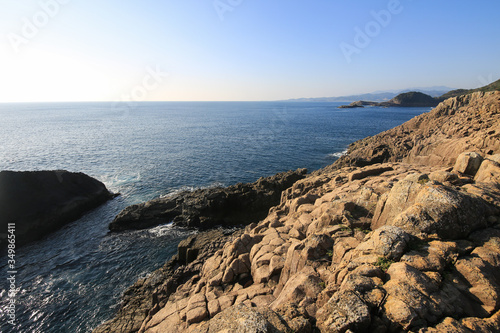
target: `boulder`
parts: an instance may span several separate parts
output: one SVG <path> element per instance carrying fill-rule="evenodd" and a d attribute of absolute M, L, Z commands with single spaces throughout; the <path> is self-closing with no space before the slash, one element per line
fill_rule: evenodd
<path fill-rule="evenodd" d="M 487 156 L 481 164 L 475 175 L 474 181 L 478 182 L 490 182 L 495 184 L 500 187 L 500 153 L 492 156 Z"/>
<path fill-rule="evenodd" d="M 383 225 L 389 225 L 396 226 L 415 236 L 423 236 L 436 235 L 445 239 L 457 239 L 466 237 L 474 230 L 486 227 L 489 208 L 485 201 L 475 196 L 469 195 L 454 188 L 434 183 L 422 176 L 411 175 L 404 180 L 397 183 L 388 194 L 385 202 L 380 201 L 377 210 L 372 222 L 372 228 L 376 229 Z"/>
<path fill-rule="evenodd" d="M 285 322 L 281 319 L 279 315 L 274 312 L 269 310 L 260 312 L 257 309 L 251 308 L 242 303 L 230 307 L 221 312 L 198 328 L 192 331 L 194 333 L 198 332 L 209 333 L 227 332 L 256 333 L 272 333 L 285 332 L 289 331 L 289 328 Z"/>
<path fill-rule="evenodd" d="M 475 152 L 466 152 L 459 155 L 454 166 L 453 171 L 469 175 L 474 176 L 478 170 L 484 158 L 479 154 Z"/>
<path fill-rule="evenodd" d="M 366 241 L 361 244 L 355 249 L 363 253 L 376 254 L 391 260 L 399 260 L 410 242 L 411 236 L 400 228 L 392 226 L 384 226 L 369 234 Z"/>

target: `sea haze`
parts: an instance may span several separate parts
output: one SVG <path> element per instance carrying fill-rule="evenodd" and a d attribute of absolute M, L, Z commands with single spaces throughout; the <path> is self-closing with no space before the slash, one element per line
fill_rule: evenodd
<path fill-rule="evenodd" d="M 145 102 L 132 105 L 124 103 L 74 103 L 0 104 L 0 170 L 43 170 L 62 169 L 88 174 L 104 182 L 110 190 L 122 195 L 44 239 L 17 250 L 18 284 L 21 288 L 17 298 L 17 331 L 22 332 L 88 332 L 116 312 L 121 293 L 138 278 L 159 267 L 175 253 L 178 242 L 191 232 L 166 225 L 148 230 L 108 234 L 107 226 L 118 212 L 128 205 L 182 190 L 255 181 L 260 177 L 303 167 L 314 170 L 333 163 L 351 142 L 396 126 L 431 108 L 390 108 L 370 107 L 354 109 L 338 109 L 339 103 L 317 102 Z M 0 278 L 2 282 L 1 312 L 5 312 L 7 258 L 3 256 L 0 260 Z M 2 321 L 1 332 L 13 329 Z"/>

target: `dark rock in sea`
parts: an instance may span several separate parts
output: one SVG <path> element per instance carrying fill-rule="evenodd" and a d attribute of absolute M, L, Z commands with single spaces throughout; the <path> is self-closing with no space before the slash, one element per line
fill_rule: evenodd
<path fill-rule="evenodd" d="M 348 105 L 342 105 L 337 108 L 342 109 L 358 108 L 362 108 L 365 106 L 361 105 L 353 105 L 352 103 Z"/>
<path fill-rule="evenodd" d="M 4 242 L 7 237 L 7 227 L 9 223 L 15 224 L 16 245 L 19 246 L 38 239 L 68 223 L 75 220 L 88 211 L 98 206 L 114 196 L 107 190 L 104 184 L 93 178 L 82 173 L 75 173 L 59 170 L 57 171 L 35 171 L 31 172 L 0 171 L 0 217 L 1 235 L 0 242 Z"/>
<path fill-rule="evenodd" d="M 261 220 L 266 217 L 270 208 L 280 203 L 281 192 L 306 176 L 307 169 L 300 169 L 281 173 L 265 178 L 261 178 L 254 183 L 238 184 L 224 188 L 199 189 L 191 192 L 187 191 L 168 197 L 155 199 L 147 202 L 127 207 L 115 217 L 109 226 L 110 231 L 118 231 L 147 228 L 172 222 L 177 226 L 207 229 L 217 226 L 227 226 L 244 225 Z"/>
<path fill-rule="evenodd" d="M 356 101 L 354 102 L 353 102 L 348 105 L 344 105 L 337 107 L 340 108 L 362 108 L 365 106 L 376 106 L 380 104 L 376 102 L 364 101 Z"/>

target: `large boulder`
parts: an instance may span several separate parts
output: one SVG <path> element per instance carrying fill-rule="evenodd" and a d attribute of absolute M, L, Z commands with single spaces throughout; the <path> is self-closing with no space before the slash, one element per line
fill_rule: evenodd
<path fill-rule="evenodd" d="M 478 182 L 490 182 L 494 184 L 498 187 L 500 187 L 500 153 L 492 156 L 487 156 L 482 162 L 475 175 L 474 181 Z"/>
<path fill-rule="evenodd" d="M 98 206 L 114 196 L 108 191 L 103 183 L 82 173 L 74 173 L 60 170 L 58 171 L 39 171 L 27 172 L 5 171 L 0 172 L 0 225 L 2 229 L 1 239 L 5 240 L 8 223 L 15 223 L 16 245 L 21 245 L 38 239 L 68 223 L 75 220 L 88 211 Z"/>
<path fill-rule="evenodd" d="M 455 164 L 453 170 L 457 172 L 469 175 L 474 176 L 478 170 L 484 158 L 479 154 L 475 152 L 466 152 L 459 155 Z"/>
<path fill-rule="evenodd" d="M 221 312 L 209 321 L 205 323 L 199 328 L 192 331 L 197 332 L 210 333 L 227 332 L 256 333 L 274 333 L 291 331 L 285 322 L 279 315 L 272 311 L 268 310 L 259 312 L 257 309 L 249 307 L 240 302 L 239 304 L 232 306 Z"/>
<path fill-rule="evenodd" d="M 438 236 L 445 239 L 457 239 L 467 237 L 472 231 L 486 227 L 489 208 L 484 200 L 453 188 L 441 185 L 431 181 L 424 175 L 411 175 L 395 185 L 384 200 L 379 202 L 372 224 L 373 229 L 386 225 L 396 226 L 415 236 Z"/>

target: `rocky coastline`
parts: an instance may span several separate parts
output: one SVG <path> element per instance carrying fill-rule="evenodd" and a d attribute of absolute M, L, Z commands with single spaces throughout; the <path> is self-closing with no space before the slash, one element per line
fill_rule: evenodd
<path fill-rule="evenodd" d="M 103 183 L 83 173 L 74 173 L 62 170 L 53 171 L 0 171 L 0 223 L 2 230 L 0 243 L 7 241 L 7 226 L 9 222 L 15 225 L 16 246 L 20 246 L 39 239 L 52 232 L 64 225 L 77 219 L 90 210 L 102 204 L 116 195 L 109 192 Z"/>
<path fill-rule="evenodd" d="M 500 92 L 477 92 L 468 95 L 451 98 L 439 104 L 435 109 L 393 129 L 353 143 L 346 154 L 332 165 L 301 178 L 281 192 L 281 199 L 258 221 L 249 224 L 243 229 L 205 231 L 179 243 L 178 254 L 163 267 L 125 291 L 120 309 L 114 318 L 97 328 L 94 332 L 410 332 L 499 332 L 500 326 Z"/>

